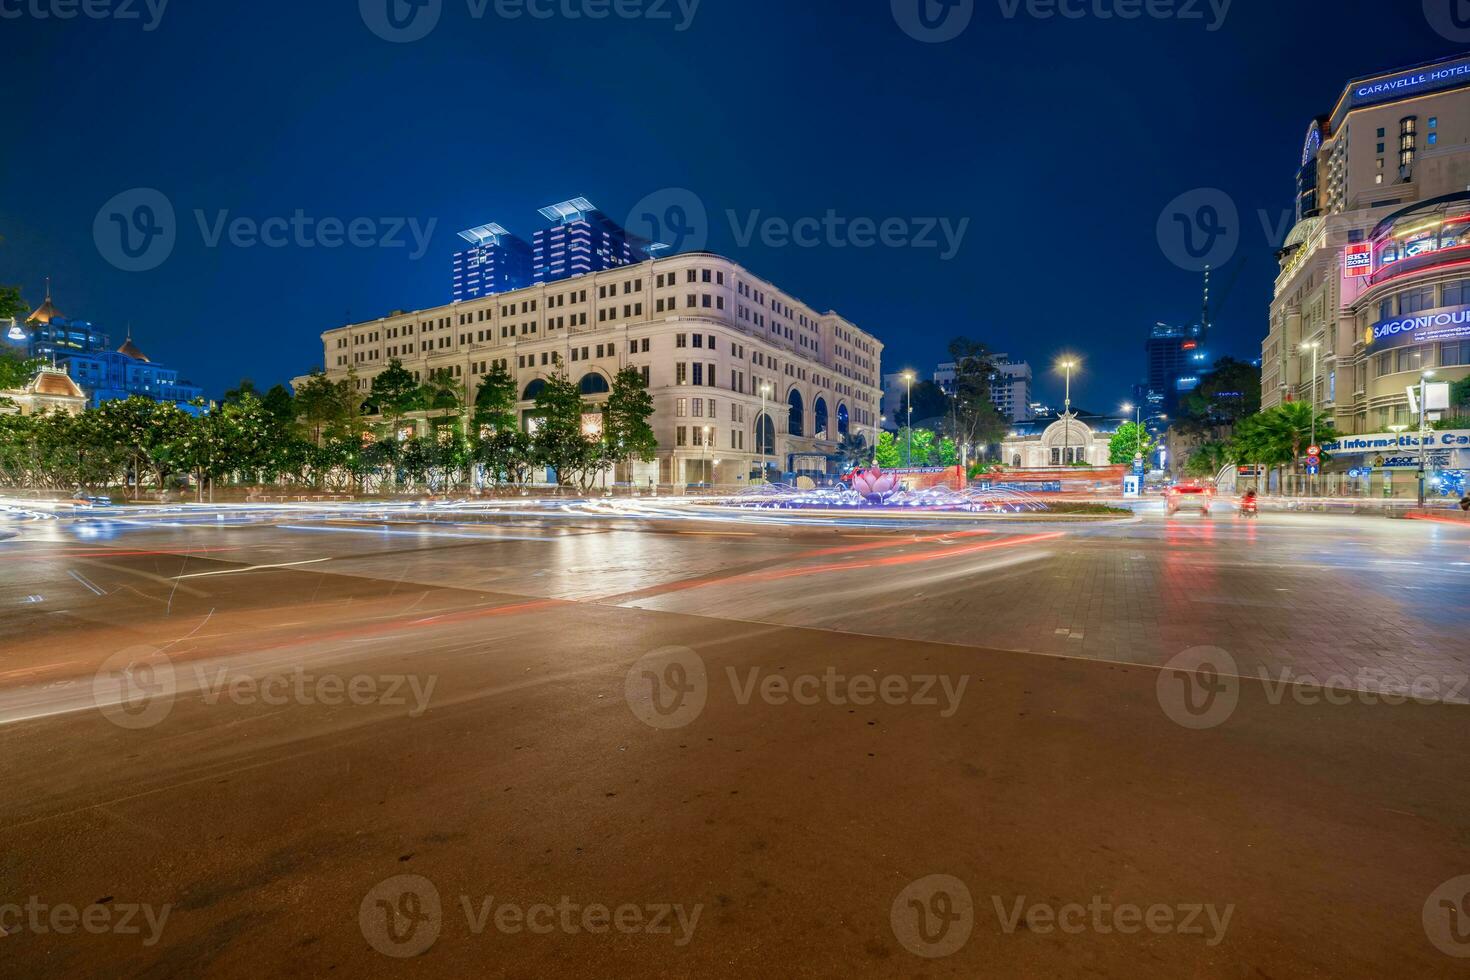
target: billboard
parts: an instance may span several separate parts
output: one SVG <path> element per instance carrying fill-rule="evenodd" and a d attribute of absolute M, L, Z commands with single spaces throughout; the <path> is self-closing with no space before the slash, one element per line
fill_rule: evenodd
<path fill-rule="evenodd" d="M 1381 321 L 1370 328 L 1365 337 L 1365 342 L 1370 351 L 1375 351 L 1419 344 L 1470 339 L 1470 305 L 1434 309 Z"/>
<path fill-rule="evenodd" d="M 1369 243 L 1355 243 L 1347 246 L 1344 251 L 1344 275 L 1349 278 L 1366 277 L 1371 275 L 1373 271 L 1373 245 Z"/>

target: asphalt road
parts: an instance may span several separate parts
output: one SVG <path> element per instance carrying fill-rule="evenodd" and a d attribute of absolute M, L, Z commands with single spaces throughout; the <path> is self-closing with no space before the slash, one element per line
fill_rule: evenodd
<path fill-rule="evenodd" d="M 1470 529 L 1422 522 L 1304 516 L 1141 518 L 1108 524 L 834 521 L 706 510 L 525 505 L 506 509 L 173 511 L 0 525 L 0 826 L 0 944 L 6 975 L 973 976 L 1464 976 L 1470 945 L 1467 786 L 1465 598 L 1470 581 Z"/>

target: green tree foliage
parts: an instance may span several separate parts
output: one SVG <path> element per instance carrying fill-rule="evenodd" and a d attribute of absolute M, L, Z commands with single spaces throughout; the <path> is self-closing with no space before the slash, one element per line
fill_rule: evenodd
<path fill-rule="evenodd" d="M 657 439 L 650 422 L 654 409 L 654 403 L 641 372 L 633 367 L 626 367 L 614 377 L 604 416 L 604 441 L 610 458 L 630 463 L 634 458 L 648 463 L 656 458 Z"/>
<path fill-rule="evenodd" d="M 297 392 L 295 400 L 296 412 L 308 440 L 314 445 L 321 446 L 329 439 L 341 439 L 360 434 L 364 428 L 361 417 L 362 398 L 357 394 L 355 375 L 341 381 L 332 381 L 321 370 L 312 373 Z"/>
<path fill-rule="evenodd" d="M 486 432 L 497 432 L 516 429 L 517 422 L 516 410 L 518 387 L 515 379 L 498 360 L 482 378 L 476 390 L 473 417 L 474 429 L 483 436 Z"/>
<path fill-rule="evenodd" d="M 546 380 L 536 399 L 536 414 L 540 421 L 533 440 L 534 456 L 537 462 L 555 470 L 560 484 L 581 486 L 585 491 L 604 459 L 601 443 L 582 435 L 581 421 L 585 410 L 578 385 L 561 372 Z"/>
<path fill-rule="evenodd" d="M 0 286 L 0 320 L 23 322 L 30 311 L 29 305 L 24 299 L 19 286 Z"/>
<path fill-rule="evenodd" d="M 1235 463 L 1234 449 L 1230 443 L 1219 441 L 1212 441 L 1200 445 L 1190 453 L 1184 464 L 1185 475 L 1198 478 L 1212 478 L 1218 475 L 1222 469 Z"/>
<path fill-rule="evenodd" d="M 423 396 L 418 383 L 411 372 L 404 368 L 400 359 L 394 358 L 389 361 L 387 368 L 372 379 L 366 402 L 367 410 L 383 419 L 386 431 L 384 435 L 390 439 L 396 439 L 404 415 L 423 407 Z"/>
<path fill-rule="evenodd" d="M 898 468 L 903 465 L 903 449 L 894 434 L 886 430 L 880 433 L 874 456 L 876 464 L 881 468 L 888 469 Z"/>
<path fill-rule="evenodd" d="M 1157 443 L 1147 432 L 1145 427 L 1134 422 L 1124 422 L 1111 439 L 1109 447 L 1109 459 L 1112 464 L 1131 464 L 1140 451 L 1147 460 L 1157 447 Z"/>
<path fill-rule="evenodd" d="M 1185 424 L 1192 423 L 1197 430 L 1220 424 L 1231 424 L 1259 413 L 1261 401 L 1261 370 L 1253 365 L 1227 356 L 1216 361 L 1211 371 L 1203 380 L 1197 389 L 1182 400 Z"/>
<path fill-rule="evenodd" d="M 845 471 L 867 464 L 873 459 L 874 453 L 864 437 L 860 434 L 849 432 L 840 439 L 837 449 L 837 454 Z"/>

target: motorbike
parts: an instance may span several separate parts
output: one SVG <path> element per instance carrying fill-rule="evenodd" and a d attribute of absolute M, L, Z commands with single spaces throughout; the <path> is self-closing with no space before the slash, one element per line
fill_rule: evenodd
<path fill-rule="evenodd" d="M 1240 504 L 1240 516 L 1247 519 L 1254 519 L 1258 517 L 1258 500 L 1254 498 L 1244 498 Z"/>

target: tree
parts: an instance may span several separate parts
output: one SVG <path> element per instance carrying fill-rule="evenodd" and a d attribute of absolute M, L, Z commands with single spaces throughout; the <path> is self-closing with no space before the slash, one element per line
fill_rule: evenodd
<path fill-rule="evenodd" d="M 604 416 L 604 439 L 608 455 L 629 465 L 629 479 L 632 480 L 631 461 L 636 458 L 646 463 L 656 459 L 657 439 L 649 420 L 654 413 L 654 403 L 641 372 L 634 367 L 625 367 L 614 377 Z"/>
<path fill-rule="evenodd" d="M 483 436 L 487 432 L 496 432 L 518 428 L 516 410 L 518 386 L 516 380 L 498 360 L 482 378 L 477 388 L 474 405 L 473 420 L 475 431 Z"/>
<path fill-rule="evenodd" d="M 1218 475 L 1222 469 L 1234 463 L 1234 450 L 1230 443 L 1216 441 L 1203 443 L 1194 449 L 1187 458 L 1184 465 L 1185 474 L 1192 477 L 1205 478 L 1212 478 Z"/>
<path fill-rule="evenodd" d="M 173 403 L 160 403 L 137 395 L 125 399 L 105 402 L 96 409 L 97 435 L 103 441 L 122 448 L 126 455 L 133 478 L 135 500 L 141 490 L 145 470 L 151 470 L 159 487 L 164 486 L 176 456 L 180 455 L 181 440 L 191 423 L 190 416 Z"/>
<path fill-rule="evenodd" d="M 993 355 L 984 344 L 961 337 L 950 342 L 948 350 L 956 371 L 954 394 L 949 400 L 949 415 L 948 432 L 961 444 L 967 446 L 987 446 L 1003 439 L 1008 429 L 1008 422 L 995 406 L 993 396 L 994 385 L 999 369 Z"/>
<path fill-rule="evenodd" d="M 1470 375 L 1453 383 L 1451 390 L 1451 405 L 1467 411 L 1463 414 L 1470 414 Z"/>
<path fill-rule="evenodd" d="M 431 411 L 439 411 L 441 423 L 462 410 L 465 402 L 465 389 L 448 368 L 441 368 L 432 371 L 424 382 L 417 396 L 422 408 Z"/>
<path fill-rule="evenodd" d="M 1145 427 L 1134 422 L 1124 422 L 1110 440 L 1109 453 L 1109 461 L 1113 464 L 1131 464 L 1140 452 L 1146 460 L 1157 447 L 1157 443 L 1147 432 Z"/>
<path fill-rule="evenodd" d="M 1216 425 L 1230 425 L 1260 412 L 1261 396 L 1261 370 L 1253 365 L 1227 356 L 1216 361 L 1210 373 L 1205 376 L 1196 390 L 1188 394 L 1182 401 L 1186 424 L 1193 423 L 1190 428 L 1200 430 Z"/>
<path fill-rule="evenodd" d="M 341 438 L 360 435 L 365 428 L 360 415 L 362 400 L 357 392 L 355 375 L 349 375 L 348 379 L 333 382 L 319 369 L 312 373 L 297 393 L 295 401 L 300 420 L 311 444 L 323 446 L 328 438 Z"/>
<path fill-rule="evenodd" d="M 0 320 L 14 320 L 22 323 L 30 311 L 29 304 L 24 300 L 19 286 L 0 286 Z"/>
<path fill-rule="evenodd" d="M 590 486 L 590 478 L 602 464 L 601 444 L 585 437 L 581 428 L 584 409 L 579 386 L 568 378 L 563 371 L 547 379 L 536 398 L 536 411 L 539 422 L 533 441 L 536 461 L 555 470 L 559 483 L 580 485 L 584 490 Z"/>
<path fill-rule="evenodd" d="M 840 439 L 837 449 L 837 454 L 845 470 L 849 470 L 865 465 L 873 459 L 874 455 L 873 450 L 861 434 L 849 432 Z"/>
<path fill-rule="evenodd" d="M 880 468 L 892 469 L 901 467 L 903 463 L 903 449 L 894 434 L 886 430 L 880 433 L 874 456 L 875 461 Z"/>
<path fill-rule="evenodd" d="M 407 413 L 420 407 L 423 401 L 419 386 L 412 373 L 404 368 L 400 359 L 392 358 L 385 370 L 372 379 L 367 401 L 384 420 L 387 438 L 396 440 L 402 419 Z"/>

